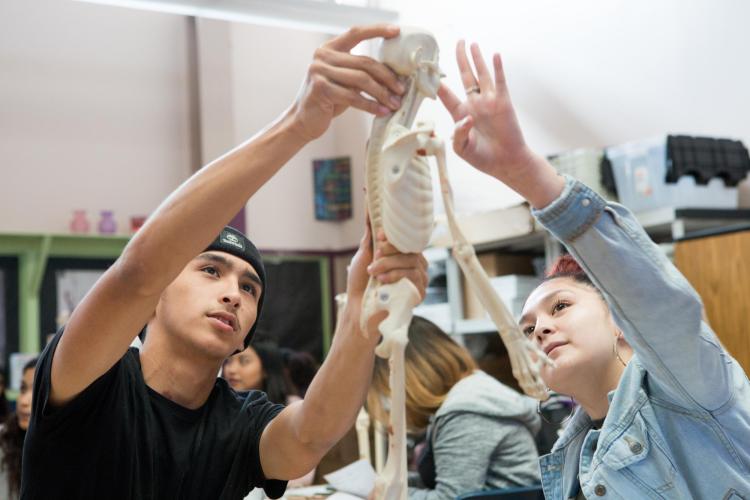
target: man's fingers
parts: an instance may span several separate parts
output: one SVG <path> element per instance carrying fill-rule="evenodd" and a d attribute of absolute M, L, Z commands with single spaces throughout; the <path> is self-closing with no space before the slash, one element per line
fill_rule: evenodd
<path fill-rule="evenodd" d="M 367 267 L 368 275 L 376 277 L 379 282 L 385 284 L 394 283 L 404 278 L 409 279 L 416 287 L 420 295 L 420 300 L 424 299 L 429 280 L 428 271 L 428 262 L 421 253 L 401 253 L 387 241 L 381 228 L 376 236 L 378 248 L 374 256 L 374 261 Z"/>
<path fill-rule="evenodd" d="M 465 110 L 461 107 L 462 102 L 447 86 L 445 83 L 441 82 L 438 92 L 438 96 L 441 101 L 455 122 L 457 122 L 463 118 L 466 114 Z"/>
<path fill-rule="evenodd" d="M 377 238 L 376 247 L 376 253 L 378 257 L 383 257 L 392 255 L 401 254 L 401 252 L 394 246 L 386 240 L 384 239 Z"/>
<path fill-rule="evenodd" d="M 327 43 L 328 46 L 337 50 L 348 52 L 362 41 L 378 37 L 386 38 L 391 38 L 397 36 L 400 31 L 398 26 L 387 24 L 378 24 L 374 25 L 353 27 L 344 33 L 336 37 Z"/>
<path fill-rule="evenodd" d="M 365 225 L 364 233 L 362 237 L 360 242 L 360 246 L 368 249 L 368 250 L 373 248 L 371 228 L 369 222 L 369 216 L 366 215 L 367 221 Z"/>
<path fill-rule="evenodd" d="M 335 82 L 327 81 L 325 87 L 322 91 L 333 105 L 344 106 L 351 106 L 364 111 L 380 116 L 384 116 L 392 112 L 391 110 L 375 101 L 363 97 L 360 93 L 337 84 Z"/>
<path fill-rule="evenodd" d="M 393 269 L 393 270 L 383 273 L 377 276 L 378 281 L 383 284 L 388 284 L 395 283 L 404 278 L 409 279 L 415 286 L 419 292 L 421 300 L 425 297 L 427 281 L 426 273 L 421 272 L 414 269 Z"/>
<path fill-rule="evenodd" d="M 425 257 L 423 257 L 425 256 L 421 254 L 418 256 L 420 268 L 426 273 L 428 269 L 429 265 L 429 263 Z"/>
<path fill-rule="evenodd" d="M 364 71 L 379 83 L 389 89 L 391 93 L 398 95 L 402 95 L 406 89 L 394 72 L 385 65 L 367 56 L 353 55 L 346 52 L 342 52 L 325 48 L 321 48 L 316 51 L 316 58 L 332 66 L 343 68 L 347 68 Z"/>
<path fill-rule="evenodd" d="M 419 258 L 419 254 L 408 254 L 398 253 L 396 254 L 376 257 L 370 266 L 368 266 L 368 271 L 370 275 L 377 276 L 381 275 L 393 270 L 401 270 L 415 268 L 420 268 Z"/>
<path fill-rule="evenodd" d="M 322 75 L 339 85 L 354 91 L 358 93 L 363 92 L 375 99 L 382 105 L 396 111 L 400 106 L 401 102 L 399 96 L 392 94 L 389 90 L 374 79 L 366 72 L 361 70 L 325 65 L 320 65 L 317 71 Z"/>
<path fill-rule="evenodd" d="M 365 224 L 365 232 L 364 236 L 369 244 L 371 249 L 373 247 L 372 240 L 372 227 L 369 213 L 369 209 L 366 203 L 364 208 Z M 366 187 L 365 190 L 366 193 Z"/>
<path fill-rule="evenodd" d="M 398 254 L 377 258 L 368 267 L 368 272 L 371 276 L 375 276 L 382 284 L 394 283 L 403 278 L 411 280 L 417 287 L 423 298 L 429 279 L 427 271 L 428 263 L 421 254 Z"/>

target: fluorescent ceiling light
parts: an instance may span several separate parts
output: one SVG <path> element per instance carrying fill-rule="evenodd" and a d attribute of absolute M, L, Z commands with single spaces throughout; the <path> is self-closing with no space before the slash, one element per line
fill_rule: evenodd
<path fill-rule="evenodd" d="M 351 26 L 378 23 L 395 23 L 398 19 L 398 12 L 389 10 L 349 5 L 323 0 L 77 0 L 85 2 L 162 12 L 167 13 L 245 23 L 297 29 L 334 34 L 342 32 Z"/>

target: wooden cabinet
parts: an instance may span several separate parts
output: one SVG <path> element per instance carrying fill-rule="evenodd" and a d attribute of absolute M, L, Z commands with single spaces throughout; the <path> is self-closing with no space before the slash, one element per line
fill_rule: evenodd
<path fill-rule="evenodd" d="M 750 373 L 750 227 L 746 230 L 713 236 L 686 240 L 675 243 L 674 258 L 675 265 L 686 277 L 701 296 L 709 322 L 726 348 L 738 361 L 746 373 Z"/>

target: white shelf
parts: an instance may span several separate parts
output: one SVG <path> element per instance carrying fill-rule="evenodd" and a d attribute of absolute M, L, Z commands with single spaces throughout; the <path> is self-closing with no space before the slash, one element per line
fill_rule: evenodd
<path fill-rule="evenodd" d="M 733 224 L 750 221 L 750 210 L 744 209 L 682 208 L 665 207 L 654 210 L 634 214 L 649 235 L 656 240 L 677 240 L 688 236 L 692 233 L 709 229 L 716 229 Z"/>
<path fill-rule="evenodd" d="M 500 211 L 468 217 L 472 220 L 472 233 L 470 239 L 473 243 L 477 252 L 501 249 L 508 252 L 537 252 L 544 253 L 549 263 L 559 254 L 561 247 L 538 223 L 528 221 L 528 208 L 522 204 L 504 212 Z M 647 233 L 656 241 L 666 245 L 697 232 L 750 222 L 750 209 L 731 210 L 723 209 L 694 209 L 666 207 L 661 209 L 635 214 Z M 461 274 L 457 264 L 445 246 L 451 241 L 443 234 L 433 240 L 433 244 L 443 245 L 430 248 L 427 252 L 427 257 L 430 262 L 445 260 L 448 302 L 444 305 L 449 312 L 449 318 L 441 317 L 440 325 L 447 333 L 457 335 L 467 335 L 498 332 L 495 326 L 488 318 L 464 319 L 463 296 L 461 286 Z M 504 228 L 496 231 L 492 228 L 481 230 L 481 224 L 505 224 Z M 494 239 L 489 238 L 494 232 L 504 236 Z"/>

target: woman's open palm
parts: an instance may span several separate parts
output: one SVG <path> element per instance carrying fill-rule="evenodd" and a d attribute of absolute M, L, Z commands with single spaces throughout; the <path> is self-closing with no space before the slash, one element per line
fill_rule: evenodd
<path fill-rule="evenodd" d="M 456 55 L 462 82 L 467 95 L 466 100 L 462 102 L 445 84 L 441 85 L 438 95 L 456 123 L 453 145 L 454 149 L 459 156 L 483 172 L 499 177 L 512 176 L 513 172 L 507 170 L 527 163 L 530 153 L 526 145 L 513 108 L 507 88 L 500 55 L 493 54 L 494 79 L 483 61 L 478 45 L 472 43 L 471 52 L 476 72 L 476 76 L 469 63 L 463 41 L 458 41 Z"/>

